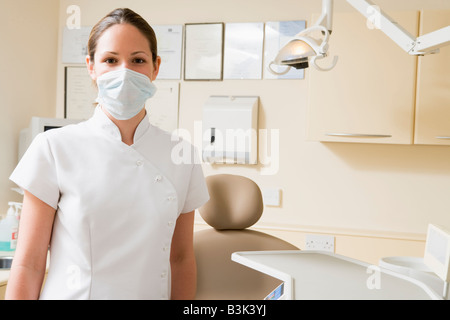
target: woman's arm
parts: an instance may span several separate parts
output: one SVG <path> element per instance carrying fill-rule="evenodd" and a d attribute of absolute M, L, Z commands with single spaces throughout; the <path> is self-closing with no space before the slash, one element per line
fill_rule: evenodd
<path fill-rule="evenodd" d="M 177 221 L 172 241 L 170 258 L 171 266 L 171 278 L 172 282 L 171 295 L 171 299 L 179 300 L 182 299 L 194 299 L 196 291 L 196 283 L 197 279 L 196 272 L 196 264 L 193 243 L 193 229 L 194 215 L 195 211 L 191 211 L 191 212 L 180 215 Z"/>
<path fill-rule="evenodd" d="M 55 213 L 55 209 L 45 203 L 30 193 L 25 191 L 22 211 L 20 219 L 19 234 L 16 251 L 14 257 L 6 292 L 5 299 L 38 299 L 42 285 L 45 273 L 47 253 L 50 240 Z"/>

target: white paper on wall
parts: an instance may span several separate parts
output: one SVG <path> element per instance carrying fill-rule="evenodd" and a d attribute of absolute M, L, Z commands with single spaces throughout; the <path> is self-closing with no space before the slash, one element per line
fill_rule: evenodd
<path fill-rule="evenodd" d="M 224 79 L 262 79 L 262 59 L 264 35 L 264 23 L 227 23 L 225 30 L 224 68 Z"/>
<path fill-rule="evenodd" d="M 182 50 L 183 34 L 183 25 L 155 25 L 153 28 L 157 37 L 158 50 L 158 54 L 161 58 L 161 64 L 158 76 L 158 79 L 181 79 Z"/>
<path fill-rule="evenodd" d="M 149 115 L 150 123 L 160 128 L 161 129 L 171 133 L 178 128 L 179 93 L 179 83 L 172 81 L 155 81 L 157 91 L 153 97 L 147 100 L 146 104 L 146 109 Z"/>
<path fill-rule="evenodd" d="M 90 32 L 93 27 L 81 27 L 78 29 L 70 29 L 66 27 L 63 29 L 62 50 L 62 63 L 77 63 L 84 64 L 86 60 L 87 50 L 87 46 Z"/>

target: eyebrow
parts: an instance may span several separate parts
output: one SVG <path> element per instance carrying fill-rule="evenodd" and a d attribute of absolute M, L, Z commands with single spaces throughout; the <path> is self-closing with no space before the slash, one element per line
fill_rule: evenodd
<path fill-rule="evenodd" d="M 137 51 L 135 52 L 134 52 L 130 55 L 134 55 L 142 53 L 148 56 L 150 55 L 144 51 Z"/>
<path fill-rule="evenodd" d="M 131 54 L 131 55 L 135 55 L 143 53 L 144 54 L 148 56 L 150 55 L 144 51 L 137 51 L 132 53 Z M 108 54 L 119 55 L 117 52 L 111 51 L 105 51 L 104 53 Z"/>

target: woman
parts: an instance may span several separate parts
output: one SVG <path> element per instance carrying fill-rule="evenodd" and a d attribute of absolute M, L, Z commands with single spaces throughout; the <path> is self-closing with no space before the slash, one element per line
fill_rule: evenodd
<path fill-rule="evenodd" d="M 193 229 L 194 211 L 209 199 L 201 167 L 197 162 L 179 164 L 171 158 L 171 149 L 181 141 L 172 141 L 170 134 L 150 125 L 144 106 L 145 101 L 154 94 L 156 89 L 152 82 L 156 79 L 161 61 L 157 54 L 156 38 L 152 29 L 142 17 L 128 9 L 116 9 L 96 24 L 90 34 L 86 61 L 90 75 L 98 86 L 98 105 L 92 118 L 79 124 L 45 132 L 36 137 L 10 178 L 25 190 L 19 238 L 6 294 L 7 299 L 189 299 L 195 297 L 196 269 L 193 248 Z M 48 245 L 51 263 L 42 293 L 40 292 L 45 272 Z M 190 144 L 182 148 L 196 153 Z"/>

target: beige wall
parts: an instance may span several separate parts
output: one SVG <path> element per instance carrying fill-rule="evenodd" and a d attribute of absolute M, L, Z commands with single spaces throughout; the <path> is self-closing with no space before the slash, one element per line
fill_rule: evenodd
<path fill-rule="evenodd" d="M 0 5 L 1 16 L 0 25 L 0 122 L 0 214 L 6 214 L 7 202 L 12 200 L 21 201 L 21 197 L 10 189 L 13 185 L 8 178 L 17 163 L 19 130 L 28 126 L 31 116 L 55 117 L 57 54 L 56 49 L 57 47 L 59 0 L 1 0 Z"/>
<path fill-rule="evenodd" d="M 395 239 L 396 243 L 406 240 L 411 246 L 400 244 L 394 253 L 379 250 L 376 255 L 421 253 L 426 226 L 431 222 L 450 227 L 450 147 L 432 146 L 377 145 L 311 142 L 305 140 L 306 114 L 308 94 L 308 70 L 304 80 L 240 80 L 213 82 L 180 82 L 180 127 L 190 130 L 194 138 L 194 121 L 201 121 L 203 104 L 210 95 L 256 95 L 261 98 L 259 128 L 280 131 L 279 168 L 274 175 L 262 175 L 263 166 L 203 166 L 207 175 L 226 172 L 250 177 L 263 188 L 281 188 L 281 207 L 266 207 L 259 225 L 301 244 L 304 234 L 311 232 L 339 234 L 342 252 L 348 252 L 347 248 L 354 247 L 353 256 L 364 257 L 355 244 L 362 238 L 377 242 L 371 247 L 381 248 L 386 247 L 385 239 Z M 310 16 L 321 11 L 321 1 L 301 0 L 253 0 L 243 1 L 179 0 L 156 1 L 140 0 L 129 1 L 109 0 L 80 0 L 75 3 L 81 7 L 81 25 L 91 26 L 108 12 L 117 7 L 127 6 L 137 11 L 152 24 L 180 24 L 196 22 L 261 22 L 282 20 L 305 19 L 310 26 Z M 61 62 L 61 31 L 67 19 L 66 9 L 73 1 L 59 0 L 59 38 L 57 47 L 52 37 L 39 37 L 42 28 L 54 33 L 54 17 L 58 15 L 53 5 L 56 1 L 38 1 L 47 4 L 45 11 L 42 7 L 35 9 L 42 13 L 38 19 L 31 12 L 26 20 L 27 27 L 19 30 L 19 35 L 32 28 L 34 47 L 47 48 L 39 50 L 40 58 L 32 60 L 44 60 L 48 67 L 33 65 L 33 79 L 27 80 L 28 87 L 35 91 L 25 96 L 18 95 L 22 87 L 16 75 L 16 68 L 11 64 L 7 64 L 8 72 L 17 80 L 8 86 L 6 102 L 1 89 L 2 107 L 14 121 L 5 121 L 3 115 L 1 128 L 17 138 L 19 128 L 25 125 L 23 113 L 19 110 L 39 101 L 42 114 L 55 112 L 56 117 L 63 115 L 63 84 L 64 66 Z M 450 9 L 450 2 L 441 0 L 428 1 L 378 0 L 378 5 L 395 17 L 395 10 Z M 1 168 L 2 194 L 9 194 L 6 178 L 13 166 L 17 143 L 2 134 L 2 147 L 9 158 Z M 342 0 L 335 0 L 335 11 L 354 11 Z M 18 1 L 7 1 L 8 6 L 18 14 L 23 8 Z M 42 82 L 40 75 L 43 69 L 50 78 Z M 54 69 L 56 73 L 56 97 L 54 93 Z M 3 195 L 0 206 L 5 206 L 7 199 Z M 57 62 L 53 63 L 56 47 L 58 51 Z M 46 109 L 57 98 L 52 110 Z M 42 23 L 33 30 L 35 20 Z M 4 107 L 14 103 L 16 109 Z M 10 45 L 18 46 L 11 38 Z M 392 70 L 385 70 L 388 77 Z M 20 43 L 25 49 L 30 46 Z M 375 257 L 366 257 L 367 262 Z M 2 83 L 6 80 L 2 73 Z"/>

